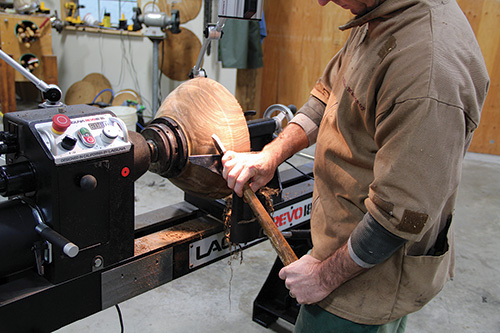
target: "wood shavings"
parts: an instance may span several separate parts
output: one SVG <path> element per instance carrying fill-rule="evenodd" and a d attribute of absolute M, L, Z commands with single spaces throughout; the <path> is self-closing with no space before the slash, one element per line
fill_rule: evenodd
<path fill-rule="evenodd" d="M 230 242 L 230 232 L 232 220 L 232 202 L 233 200 L 232 195 L 225 197 L 226 205 L 223 216 L 225 239 L 227 242 L 227 244 L 230 244 L 231 248 L 236 245 Z M 264 206 L 267 212 L 271 214 L 274 210 L 272 197 L 279 193 L 279 189 L 277 189 L 266 187 L 262 187 L 256 194 L 261 201 L 264 201 Z M 243 220 L 236 222 L 239 224 L 245 224 L 257 221 L 256 216 L 252 219 L 248 220 Z"/>
<path fill-rule="evenodd" d="M 228 297 L 229 303 L 231 309 L 231 292 L 233 273 L 233 262 L 239 259 L 240 266 L 243 262 L 243 252 L 242 248 L 239 244 L 235 244 L 230 241 L 230 234 L 232 219 L 232 207 L 233 199 L 232 195 L 225 198 L 226 204 L 223 216 L 224 230 L 225 240 L 230 247 L 230 252 L 231 254 L 229 258 L 228 265 L 230 268 L 230 273 Z M 264 198 L 264 206 L 269 213 L 274 211 L 272 197 L 273 196 L 279 193 L 279 190 L 266 187 L 260 189 L 257 193 L 257 195 L 260 199 Z M 236 222 L 239 224 L 251 223 L 258 220 L 254 218 L 250 220 L 244 220 Z"/>

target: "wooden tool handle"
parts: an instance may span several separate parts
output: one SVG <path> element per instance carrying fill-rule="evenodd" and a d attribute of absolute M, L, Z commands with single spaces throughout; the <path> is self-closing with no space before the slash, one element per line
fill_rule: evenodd
<path fill-rule="evenodd" d="M 265 233 L 268 237 L 273 247 L 278 254 L 285 267 L 298 259 L 294 252 L 277 227 L 269 214 L 248 184 L 244 184 L 243 195 L 249 205 L 256 216 Z M 213 134 L 212 137 L 214 144 L 221 155 L 224 155 L 226 151 L 223 144 L 217 135 Z"/>
<path fill-rule="evenodd" d="M 294 252 L 279 230 L 276 226 L 273 220 L 248 184 L 245 183 L 243 195 L 249 205 L 252 209 L 265 233 L 268 237 L 273 247 L 276 251 L 285 267 L 298 259 Z"/>

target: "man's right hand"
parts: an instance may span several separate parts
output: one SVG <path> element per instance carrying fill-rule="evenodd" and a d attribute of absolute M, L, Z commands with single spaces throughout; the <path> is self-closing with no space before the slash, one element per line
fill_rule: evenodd
<path fill-rule="evenodd" d="M 222 158 L 223 168 L 223 178 L 228 182 L 228 187 L 232 189 L 241 197 L 243 194 L 243 188 L 245 184 L 249 182 L 249 186 L 254 192 L 267 184 L 272 178 L 277 167 L 288 158 L 297 152 L 307 147 L 309 143 L 307 136 L 302 127 L 294 123 L 290 123 L 278 137 L 270 143 L 266 145 L 261 152 L 251 153 L 237 153 L 233 151 L 227 151 Z"/>
<path fill-rule="evenodd" d="M 249 183 L 250 188 L 255 192 L 271 180 L 278 165 L 274 158 L 269 153 L 264 151 L 257 153 L 237 153 L 233 151 L 227 151 L 222 158 L 222 162 L 224 167 L 223 172 L 223 176 L 227 183 L 229 188 L 233 189 L 240 198 L 243 194 L 243 188 L 246 183 Z"/>

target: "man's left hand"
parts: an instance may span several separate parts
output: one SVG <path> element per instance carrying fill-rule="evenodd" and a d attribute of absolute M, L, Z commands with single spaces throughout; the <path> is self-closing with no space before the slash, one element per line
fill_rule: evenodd
<path fill-rule="evenodd" d="M 285 281 L 285 285 L 290 291 L 290 295 L 296 298 L 297 302 L 301 304 L 312 304 L 321 301 L 333 291 L 327 288 L 322 282 L 320 277 L 320 273 L 322 262 L 310 255 L 304 255 L 300 259 L 285 267 L 279 272 L 279 277 Z"/>
<path fill-rule="evenodd" d="M 354 262 L 349 254 L 347 242 L 324 261 L 319 260 L 309 255 L 305 255 L 298 260 L 283 268 L 279 273 L 279 277 L 285 281 L 285 285 L 300 304 L 311 304 L 319 302 L 345 282 L 367 270 Z"/>

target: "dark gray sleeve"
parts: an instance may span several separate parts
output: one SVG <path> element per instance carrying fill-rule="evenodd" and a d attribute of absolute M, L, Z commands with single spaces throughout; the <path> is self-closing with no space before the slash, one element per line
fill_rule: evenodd
<path fill-rule="evenodd" d="M 317 137 L 319 126 L 323 116 L 325 108 L 325 104 L 312 95 L 307 102 L 300 108 L 295 116 L 290 123 L 294 123 L 302 127 L 307 136 L 309 141 L 309 146 L 315 143 Z"/>
<path fill-rule="evenodd" d="M 364 268 L 370 268 L 386 260 L 404 244 L 406 240 L 391 233 L 382 226 L 368 213 L 366 213 L 362 220 L 354 230 L 348 241 L 348 247 L 351 258 L 360 266 Z"/>
<path fill-rule="evenodd" d="M 301 113 L 305 114 L 309 118 L 315 123 L 318 128 L 321 122 L 326 106 L 322 101 L 311 95 L 308 100 L 297 112 L 297 114 Z"/>

